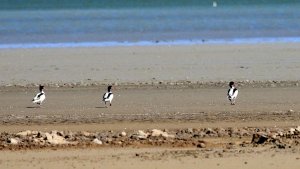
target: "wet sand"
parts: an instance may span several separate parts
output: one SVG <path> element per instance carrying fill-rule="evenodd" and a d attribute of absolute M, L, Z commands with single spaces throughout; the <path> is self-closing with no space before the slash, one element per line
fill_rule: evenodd
<path fill-rule="evenodd" d="M 0 111 L 1 124 L 5 126 L 20 125 L 45 125 L 54 124 L 58 125 L 79 124 L 88 124 L 113 127 L 110 123 L 123 125 L 126 129 L 126 122 L 135 123 L 140 123 L 150 125 L 168 123 L 182 123 L 190 125 L 223 125 L 237 123 L 258 123 L 258 121 L 268 122 L 273 125 L 280 124 L 294 125 L 299 119 L 298 112 L 300 109 L 300 92 L 299 87 L 251 88 L 252 87 L 240 88 L 240 95 L 235 106 L 231 106 L 226 97 L 226 88 L 160 88 L 147 87 L 132 89 L 127 89 L 123 87 L 115 87 L 114 92 L 115 97 L 111 107 L 106 107 L 101 100 L 102 93 L 106 90 L 100 87 L 98 88 L 45 88 L 46 100 L 40 109 L 37 105 L 32 104 L 30 100 L 35 94 L 35 89 L 29 88 L 11 88 L 2 93 Z M 293 113 L 288 114 L 288 110 L 293 110 Z"/>
<path fill-rule="evenodd" d="M 253 80 L 261 81 L 274 80 L 286 81 L 289 80 L 299 80 L 300 62 L 299 54 L 300 50 L 298 43 L 284 44 L 273 44 L 237 45 L 206 45 L 184 46 L 165 46 L 143 47 L 118 47 L 96 48 L 73 48 L 51 49 L 1 49 L 0 56 L 0 85 L 25 85 L 33 83 L 50 83 L 57 84 L 72 83 L 84 85 L 90 84 L 125 83 L 148 83 L 162 81 L 169 81 L 173 82 L 182 80 L 208 82 L 208 81 Z"/>

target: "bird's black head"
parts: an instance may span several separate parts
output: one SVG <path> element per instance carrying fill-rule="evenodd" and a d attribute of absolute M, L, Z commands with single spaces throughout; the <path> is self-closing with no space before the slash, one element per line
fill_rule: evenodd
<path fill-rule="evenodd" d="M 232 87 L 235 83 L 232 81 L 229 83 L 229 87 Z"/>
<path fill-rule="evenodd" d="M 112 88 L 112 86 L 110 84 L 108 87 L 108 92 L 110 92 Z"/>
<path fill-rule="evenodd" d="M 41 92 L 44 88 L 44 86 L 40 85 L 39 84 L 39 89 Z"/>

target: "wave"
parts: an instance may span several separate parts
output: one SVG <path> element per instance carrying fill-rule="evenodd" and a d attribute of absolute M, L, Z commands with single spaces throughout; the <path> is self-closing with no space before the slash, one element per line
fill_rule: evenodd
<path fill-rule="evenodd" d="M 21 48 L 25 49 L 36 48 L 65 48 L 88 47 L 120 47 L 125 46 L 123 47 L 130 46 L 157 46 L 180 45 L 194 45 L 217 44 L 248 44 L 271 43 L 300 43 L 300 37 L 281 37 L 271 38 L 267 37 L 269 38 L 245 38 L 227 39 L 201 40 L 185 40 L 163 41 L 149 41 L 127 42 L 119 42 L 115 41 L 105 42 L 74 42 L 52 43 L 28 43 L 6 44 L 0 44 L 0 49 L 16 49 Z"/>

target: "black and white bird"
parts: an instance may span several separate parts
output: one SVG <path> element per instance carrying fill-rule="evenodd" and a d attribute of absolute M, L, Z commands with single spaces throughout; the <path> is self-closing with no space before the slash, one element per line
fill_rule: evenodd
<path fill-rule="evenodd" d="M 235 102 L 237 98 L 238 94 L 238 89 L 236 87 L 234 82 L 232 80 L 229 84 L 230 89 L 228 91 L 227 96 L 229 100 L 231 103 L 231 105 L 235 105 Z"/>
<path fill-rule="evenodd" d="M 114 98 L 112 91 L 111 93 L 112 86 L 108 86 L 107 90 L 108 90 L 103 96 L 103 101 L 105 104 L 106 106 L 106 102 L 109 102 L 111 107 L 112 104 L 111 103 L 113 99 L 113 96 Z"/>
<path fill-rule="evenodd" d="M 46 98 L 45 93 L 43 90 L 44 90 L 44 86 L 40 85 L 39 88 L 39 90 L 40 92 L 36 94 L 36 95 L 32 100 L 32 102 L 36 104 L 41 105 L 42 103 L 45 99 Z"/>

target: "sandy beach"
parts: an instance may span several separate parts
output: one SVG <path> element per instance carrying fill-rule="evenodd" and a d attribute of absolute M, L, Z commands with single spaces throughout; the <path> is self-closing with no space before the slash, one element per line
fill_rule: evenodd
<path fill-rule="evenodd" d="M 300 49 L 296 43 L 280 44 L 233 45 L 214 45 L 131 47 L 33 49 L 0 49 L 0 152 L 0 168 L 141 168 L 224 168 L 296 168 L 300 168 L 300 101 L 299 78 L 300 60 L 298 56 Z M 229 80 L 235 80 L 240 93 L 236 105 L 232 107 L 226 98 Z M 35 86 L 41 83 L 45 86 L 46 100 L 40 109 L 30 101 L 39 89 Z M 114 99 L 111 107 L 107 107 L 100 101 L 107 84 L 113 84 Z"/>

